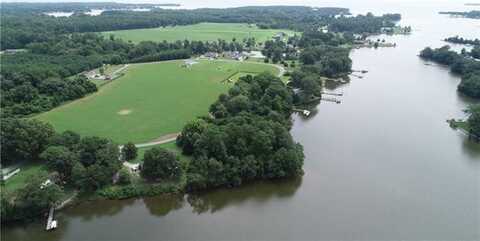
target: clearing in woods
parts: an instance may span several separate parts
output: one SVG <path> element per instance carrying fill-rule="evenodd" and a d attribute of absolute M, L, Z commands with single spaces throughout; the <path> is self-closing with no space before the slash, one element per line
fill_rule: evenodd
<path fill-rule="evenodd" d="M 137 143 L 143 143 L 151 141 L 166 134 L 179 132 L 187 122 L 192 120 L 199 116 L 207 115 L 209 106 L 217 99 L 220 94 L 225 92 L 233 85 L 224 80 L 238 73 L 259 73 L 268 71 L 276 75 L 280 72 L 274 65 L 260 63 L 219 60 L 212 61 L 202 60 L 188 68 L 184 66 L 183 60 L 136 64 L 131 64 L 123 76 L 102 87 L 98 92 L 36 116 L 34 118 L 51 123 L 57 131 L 71 130 L 77 132 L 83 136 L 92 135 L 109 138 L 120 144 L 130 141 Z"/>
<path fill-rule="evenodd" d="M 140 29 L 123 30 L 102 32 L 103 35 L 107 36 L 114 35 L 118 38 L 136 43 L 143 41 L 164 41 L 171 42 L 179 40 L 182 41 L 186 39 L 188 40 L 207 41 L 216 41 L 219 39 L 230 41 L 235 38 L 239 41 L 249 37 L 254 37 L 257 42 L 264 42 L 271 39 L 278 33 L 282 32 L 292 37 L 296 32 L 290 30 L 280 29 L 261 29 L 254 25 L 243 23 L 199 23 L 201 24 L 185 25 L 181 26 Z"/>

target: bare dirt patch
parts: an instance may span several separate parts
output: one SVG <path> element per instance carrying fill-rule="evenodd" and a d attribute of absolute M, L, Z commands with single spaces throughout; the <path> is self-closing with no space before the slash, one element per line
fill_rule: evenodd
<path fill-rule="evenodd" d="M 119 111 L 118 110 L 117 114 L 122 115 L 127 115 L 131 113 L 133 111 L 129 109 L 123 109 Z"/>

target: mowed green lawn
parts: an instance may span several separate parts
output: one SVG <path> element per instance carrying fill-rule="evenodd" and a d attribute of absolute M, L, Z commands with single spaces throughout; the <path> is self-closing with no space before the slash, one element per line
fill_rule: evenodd
<path fill-rule="evenodd" d="M 208 108 L 218 97 L 222 93 L 226 92 L 232 85 L 223 81 L 238 72 L 254 72 L 258 73 L 266 71 L 278 74 L 278 69 L 272 65 L 257 63 L 219 60 L 213 61 L 203 60 L 189 68 L 182 67 L 183 60 L 171 61 L 130 65 L 124 76 L 104 86 L 96 93 L 79 100 L 67 104 L 45 113 L 40 114 L 34 118 L 51 123 L 57 131 L 72 130 L 82 135 L 93 135 L 110 138 L 120 144 L 130 141 L 137 143 L 148 142 L 166 134 L 179 132 L 187 122 L 199 116 L 208 114 Z"/>
<path fill-rule="evenodd" d="M 251 25 L 243 23 L 201 23 L 199 24 L 159 28 L 137 29 L 101 32 L 106 36 L 114 35 L 119 38 L 137 43 L 143 41 L 155 41 L 157 42 L 165 40 L 169 42 L 188 39 L 189 40 L 214 41 L 220 39 L 230 41 L 234 38 L 241 41 L 245 38 L 254 37 L 259 42 L 264 42 L 271 39 L 277 32 L 283 32 L 289 35 L 294 35 L 294 32 L 290 30 L 268 29 L 260 29 L 254 25 Z"/>

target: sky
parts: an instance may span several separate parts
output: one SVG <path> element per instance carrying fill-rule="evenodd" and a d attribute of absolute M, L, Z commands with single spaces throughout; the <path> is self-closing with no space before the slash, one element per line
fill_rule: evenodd
<path fill-rule="evenodd" d="M 441 7 L 442 5 L 444 10 L 453 11 L 457 11 L 465 9 L 464 3 L 475 3 L 480 4 L 480 0 L 0 0 L 0 2 L 109 2 L 132 3 L 154 3 L 158 4 L 165 3 L 175 3 L 183 5 L 180 8 L 192 9 L 197 8 L 221 8 L 245 6 L 274 5 L 297 5 L 317 7 L 342 7 L 359 10 L 358 14 L 368 10 L 377 13 L 375 9 L 390 9 L 394 7 L 418 5 Z M 474 6 L 469 6 L 467 10 L 480 9 L 480 7 Z"/>
<path fill-rule="evenodd" d="M 217 0 L 1 0 L 0 2 L 108 2 L 131 3 L 155 3 L 159 4 L 164 3 L 169 3 L 190 4 L 195 3 L 202 2 L 202 6 L 203 5 L 215 4 L 219 2 L 225 2 L 224 0 L 221 1 Z M 255 5 L 269 5 L 273 4 L 288 5 L 305 5 L 305 3 L 310 3 L 314 2 L 317 4 L 327 3 L 325 4 L 338 3 L 352 2 L 355 0 L 321 0 L 317 1 L 305 0 L 243 0 L 230 0 L 226 2 L 235 2 L 255 3 Z M 479 0 L 415 0 L 365 0 L 368 2 L 376 1 L 386 3 L 397 3 L 420 2 L 453 2 L 476 3 L 480 3 Z M 362 0 L 358 0 L 354 2 L 362 2 Z"/>

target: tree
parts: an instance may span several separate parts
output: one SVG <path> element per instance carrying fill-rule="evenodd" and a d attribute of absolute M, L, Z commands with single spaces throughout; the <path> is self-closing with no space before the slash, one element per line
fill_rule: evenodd
<path fill-rule="evenodd" d="M 42 213 L 46 211 L 53 205 L 58 201 L 59 201 L 63 194 L 63 191 L 60 186 L 54 183 L 46 185 L 42 185 L 48 178 L 47 172 L 41 172 L 37 174 L 30 176 L 25 186 L 18 191 L 18 195 L 14 202 L 16 208 L 15 213 L 17 215 L 16 219 L 30 218 L 37 217 Z"/>
<path fill-rule="evenodd" d="M 129 171 L 125 169 L 120 169 L 119 174 L 119 176 L 118 183 L 122 185 L 130 184 L 131 182 L 131 177 Z"/>
<path fill-rule="evenodd" d="M 104 75 L 105 73 L 105 66 L 103 66 L 99 68 L 99 71 L 100 75 Z"/>
<path fill-rule="evenodd" d="M 8 163 L 12 163 L 22 161 L 31 161 L 38 160 L 39 154 L 43 152 L 48 145 L 51 138 L 55 133 L 53 127 L 49 124 L 32 119 L 23 119 L 8 118 L 2 119 L 2 123 L 0 127 L 1 131 L 1 160 L 3 164 Z"/>
<path fill-rule="evenodd" d="M 193 154 L 195 144 L 200 137 L 201 133 L 207 128 L 207 124 L 204 120 L 200 119 L 189 122 L 185 125 L 181 133 L 177 138 L 176 141 L 177 145 L 182 147 L 182 152 L 185 154 L 189 155 Z"/>
<path fill-rule="evenodd" d="M 46 163 L 49 168 L 56 171 L 61 175 L 62 179 L 66 180 L 66 181 L 70 180 L 72 170 L 74 163 L 78 161 L 77 155 L 64 146 L 49 146 L 39 157 Z"/>
<path fill-rule="evenodd" d="M 80 135 L 72 131 L 67 130 L 60 134 L 56 134 L 51 138 L 50 143 L 52 145 L 60 146 L 64 146 L 72 150 L 76 149 L 76 148 L 79 143 L 81 139 Z"/>
<path fill-rule="evenodd" d="M 469 132 L 477 136 L 480 136 L 480 105 L 473 105 L 469 107 L 468 111 L 470 115 L 469 116 L 467 121 L 468 123 L 469 129 L 470 127 Z"/>
<path fill-rule="evenodd" d="M 134 160 L 137 156 L 137 150 L 136 145 L 131 142 L 129 142 L 125 144 L 122 149 L 122 157 L 127 161 Z"/>
<path fill-rule="evenodd" d="M 80 142 L 78 148 L 79 158 L 80 162 L 74 163 L 72 170 L 72 180 L 77 187 L 87 191 L 95 190 L 104 186 L 112 182 L 113 177 L 121 167 L 121 163 L 119 160 L 119 156 L 118 147 L 108 139 L 96 137 L 84 137 Z"/>
<path fill-rule="evenodd" d="M 480 59 L 480 45 L 475 46 L 471 51 L 470 54 L 473 58 Z"/>
<path fill-rule="evenodd" d="M 288 130 L 291 125 L 290 117 L 293 107 L 293 91 L 285 86 L 280 79 L 270 74 L 261 74 L 254 76 L 245 76 L 240 78 L 226 95 L 221 95 L 217 101 L 210 108 L 211 112 L 215 113 L 225 105 L 227 113 L 212 119 L 203 119 L 200 132 L 193 124 L 187 124 L 182 131 L 181 138 L 189 137 L 176 143 L 184 150 L 187 149 L 193 156 L 187 170 L 187 190 L 197 190 L 221 186 L 237 186 L 248 180 L 287 177 L 302 174 L 303 156 L 303 151 L 300 145 L 294 142 Z M 317 85 L 311 91 L 318 90 Z M 302 73 L 295 74 L 299 77 Z"/>
<path fill-rule="evenodd" d="M 146 151 L 144 155 L 142 168 L 141 172 L 143 177 L 150 180 L 166 180 L 180 177 L 181 172 L 180 163 L 178 157 L 172 152 L 160 147 L 155 147 Z"/>
<path fill-rule="evenodd" d="M 76 187 L 80 189 L 84 189 L 87 185 L 86 174 L 86 169 L 80 162 L 76 162 L 73 164 L 72 171 L 72 175 L 71 179 Z"/>

